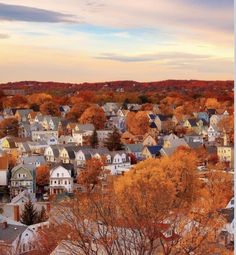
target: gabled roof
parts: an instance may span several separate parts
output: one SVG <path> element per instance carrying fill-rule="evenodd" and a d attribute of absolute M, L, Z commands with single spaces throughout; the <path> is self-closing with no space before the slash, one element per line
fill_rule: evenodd
<path fill-rule="evenodd" d="M 154 122 L 150 123 L 150 126 L 148 127 L 153 128 L 157 128 L 156 124 L 154 123 L 156 122 Z"/>
<path fill-rule="evenodd" d="M 32 156 L 22 157 L 21 159 L 24 164 L 33 164 L 37 162 L 41 163 L 39 164 L 44 164 L 46 162 L 44 156 L 39 156 L 41 155 L 37 156 L 36 155 Z"/>
<path fill-rule="evenodd" d="M 159 153 L 162 148 L 162 146 L 157 145 L 155 146 L 148 146 L 146 147 L 152 155 L 157 155 L 155 154 Z"/>
<path fill-rule="evenodd" d="M 137 152 L 142 152 L 142 151 L 144 147 L 142 143 L 139 143 L 135 144 L 126 144 L 125 146 L 129 151 L 134 153 Z"/>
<path fill-rule="evenodd" d="M 196 127 L 197 125 L 197 119 L 188 119 L 187 121 L 189 122 L 192 127 Z"/>
<path fill-rule="evenodd" d="M 149 118 L 152 120 L 155 120 L 156 116 L 155 114 L 149 114 Z"/>

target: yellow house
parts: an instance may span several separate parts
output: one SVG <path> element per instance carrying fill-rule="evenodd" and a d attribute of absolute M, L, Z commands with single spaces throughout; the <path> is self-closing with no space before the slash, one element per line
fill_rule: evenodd
<path fill-rule="evenodd" d="M 230 167 L 233 167 L 234 163 L 234 148 L 231 146 L 220 146 L 218 147 L 217 148 L 217 154 L 220 162 L 224 162 L 228 163 Z"/>

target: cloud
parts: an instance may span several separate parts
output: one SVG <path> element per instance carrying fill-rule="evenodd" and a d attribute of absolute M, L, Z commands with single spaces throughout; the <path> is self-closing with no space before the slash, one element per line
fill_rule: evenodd
<path fill-rule="evenodd" d="M 6 34 L 0 33 L 0 39 L 6 39 L 10 38 L 10 35 Z"/>
<path fill-rule="evenodd" d="M 164 53 L 144 54 L 143 54 L 131 56 L 126 55 L 109 53 L 103 53 L 99 56 L 94 57 L 97 59 L 110 60 L 122 62 L 135 62 L 164 61 L 180 61 L 182 62 L 187 61 L 191 61 L 203 59 L 207 59 L 211 56 L 209 55 L 192 54 L 177 52 L 162 52 Z"/>
<path fill-rule="evenodd" d="M 0 21 L 15 21 L 36 22 L 43 22 L 52 23 L 65 22 L 69 22 L 73 21 L 73 15 L 64 14 L 60 12 L 57 12 L 43 9 L 24 6 L 16 5 L 11 5 L 0 3 Z"/>

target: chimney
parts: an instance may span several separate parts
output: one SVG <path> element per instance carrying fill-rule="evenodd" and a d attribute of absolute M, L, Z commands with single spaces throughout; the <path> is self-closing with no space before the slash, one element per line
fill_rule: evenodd
<path fill-rule="evenodd" d="M 5 221 L 3 222 L 2 223 L 2 229 L 6 229 L 8 226 L 7 222 Z"/>
<path fill-rule="evenodd" d="M 20 218 L 19 205 L 14 205 L 13 210 L 13 219 L 18 222 L 19 220 L 20 222 Z"/>

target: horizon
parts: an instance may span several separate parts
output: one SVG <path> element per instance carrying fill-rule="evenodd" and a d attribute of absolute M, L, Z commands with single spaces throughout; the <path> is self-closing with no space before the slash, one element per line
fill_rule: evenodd
<path fill-rule="evenodd" d="M 45 0 L 38 2 L 30 0 L 0 0 L 0 20 L 1 24 L 0 37 L 0 51 L 1 57 L 0 70 L 0 84 L 15 80 L 39 80 L 43 82 L 57 80 L 56 82 L 85 83 L 126 80 L 136 80 L 147 82 L 169 80 L 233 80 L 234 33 L 233 28 L 233 0 L 204 1 L 184 0 L 160 0 L 157 5 L 156 0 L 131 1 L 127 3 L 123 1 L 90 0 L 86 1 L 62 0 L 56 2 L 49 2 Z"/>

